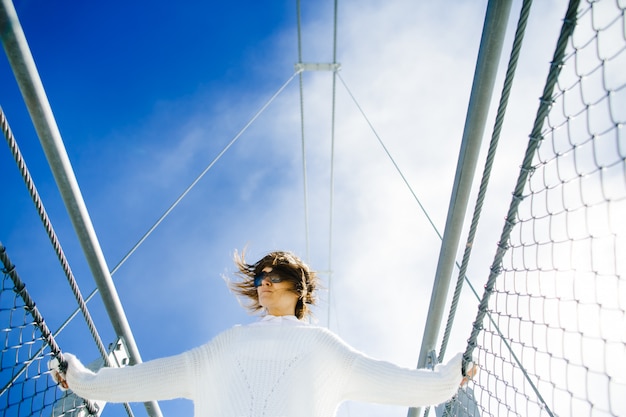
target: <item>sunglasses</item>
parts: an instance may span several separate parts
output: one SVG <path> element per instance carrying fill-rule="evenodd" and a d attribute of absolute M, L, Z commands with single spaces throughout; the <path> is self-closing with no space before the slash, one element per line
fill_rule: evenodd
<path fill-rule="evenodd" d="M 258 287 L 262 285 L 262 281 L 267 277 L 271 283 L 279 283 L 283 281 L 282 277 L 274 273 L 270 272 L 262 272 L 260 273 L 254 277 L 254 287 Z"/>

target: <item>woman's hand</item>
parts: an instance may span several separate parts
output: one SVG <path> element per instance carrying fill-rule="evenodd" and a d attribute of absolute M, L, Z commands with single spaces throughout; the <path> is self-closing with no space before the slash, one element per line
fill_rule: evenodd
<path fill-rule="evenodd" d="M 48 362 L 48 368 L 51 372 L 51 375 L 53 379 L 59 386 L 62 391 L 69 389 L 69 385 L 68 385 L 65 372 L 61 370 L 61 362 L 56 357 Z"/>
<path fill-rule="evenodd" d="M 465 376 L 463 376 L 460 386 L 462 387 L 464 386 L 477 374 L 478 370 L 478 365 L 473 362 L 468 362 L 466 367 L 466 371 Z"/>

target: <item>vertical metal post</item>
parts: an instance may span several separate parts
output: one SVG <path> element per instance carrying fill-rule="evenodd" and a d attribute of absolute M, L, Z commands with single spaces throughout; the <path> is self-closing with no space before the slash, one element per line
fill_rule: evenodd
<path fill-rule="evenodd" d="M 131 363 L 141 363 L 141 357 L 121 303 L 113 282 L 74 173 L 35 64 L 13 4 L 10 0 L 0 0 L 0 34 L 4 48 L 24 99 L 47 159 L 94 278 L 113 326 L 118 336 L 122 337 L 129 351 Z M 158 402 L 148 402 L 144 405 L 151 417 L 162 417 Z"/>
<path fill-rule="evenodd" d="M 490 0 L 487 7 L 479 51 L 457 167 L 436 273 L 435 279 L 420 352 L 417 367 L 435 366 L 436 355 L 431 354 L 435 348 L 444 313 L 446 301 L 464 220 L 466 213 L 472 184 L 485 127 L 499 63 L 512 1 L 508 0 Z M 408 417 L 417 417 L 420 413 L 420 408 L 409 408 Z"/>

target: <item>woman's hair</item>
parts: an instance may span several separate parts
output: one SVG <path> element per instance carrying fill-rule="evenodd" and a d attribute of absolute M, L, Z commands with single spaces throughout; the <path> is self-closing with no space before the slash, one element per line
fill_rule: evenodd
<path fill-rule="evenodd" d="M 301 319 L 311 314 L 310 305 L 315 305 L 318 280 L 317 274 L 293 253 L 284 251 L 275 251 L 268 254 L 254 264 L 245 263 L 245 250 L 240 254 L 235 250 L 234 257 L 234 262 L 238 270 L 234 274 L 241 279 L 237 282 L 230 282 L 229 285 L 232 291 L 241 296 L 247 297 L 250 301 L 246 306 L 249 311 L 256 312 L 263 308 L 259 302 L 257 290 L 254 284 L 254 278 L 262 272 L 264 268 L 268 267 L 272 268 L 272 272 L 279 275 L 284 280 L 291 281 L 294 285 L 291 291 L 299 296 L 295 311 L 296 318 Z"/>

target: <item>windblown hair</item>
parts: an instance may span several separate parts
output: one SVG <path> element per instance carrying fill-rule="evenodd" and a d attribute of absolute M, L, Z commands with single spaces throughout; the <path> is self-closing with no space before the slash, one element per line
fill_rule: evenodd
<path fill-rule="evenodd" d="M 229 285 L 232 291 L 238 295 L 243 296 L 250 300 L 245 307 L 252 312 L 256 312 L 264 308 L 259 304 L 257 289 L 254 285 L 254 277 L 261 273 L 266 266 L 272 268 L 272 272 L 293 283 L 291 291 L 300 296 L 294 313 L 297 318 L 301 319 L 311 314 L 310 306 L 316 304 L 316 291 L 318 284 L 318 275 L 293 253 L 284 251 L 275 251 L 268 254 L 254 264 L 245 263 L 245 249 L 240 256 L 237 250 L 234 254 L 234 262 L 238 270 L 235 275 L 241 279 L 237 282 L 230 282 Z"/>

